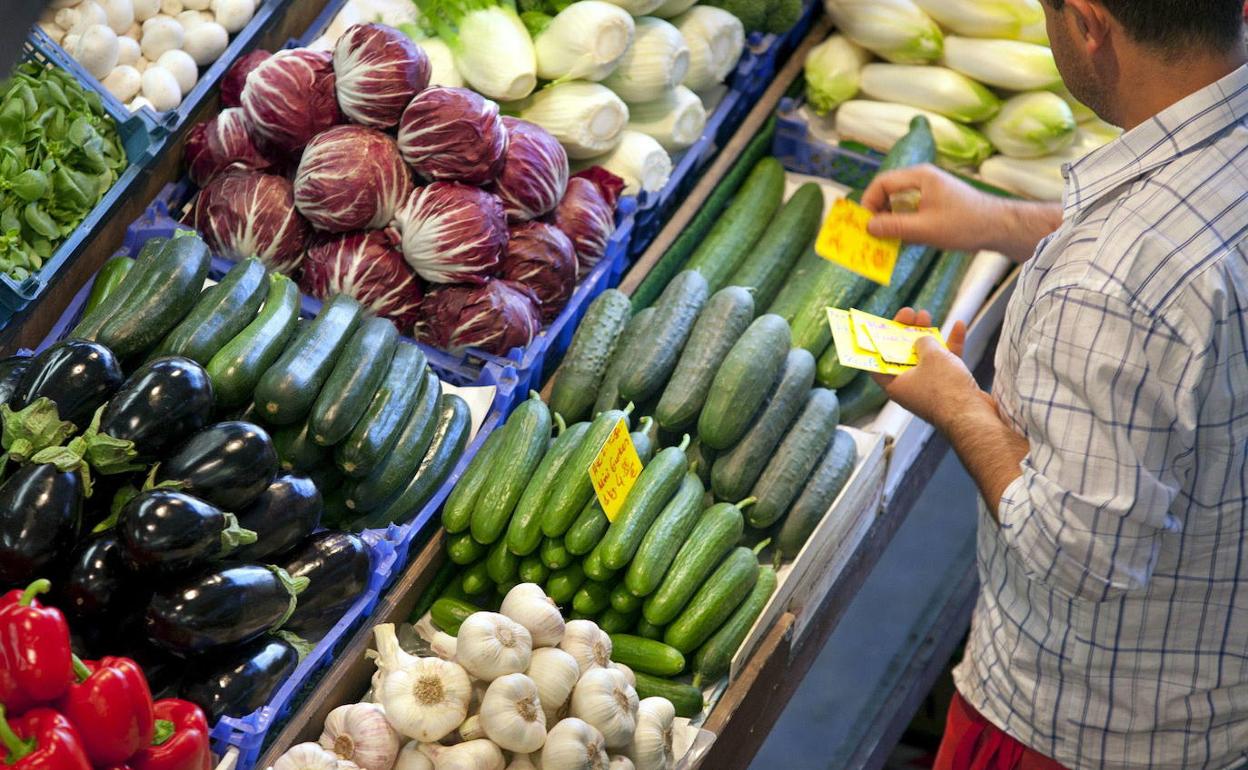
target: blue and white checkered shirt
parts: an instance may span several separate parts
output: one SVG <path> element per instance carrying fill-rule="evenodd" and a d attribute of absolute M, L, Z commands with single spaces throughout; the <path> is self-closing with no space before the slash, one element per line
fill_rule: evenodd
<path fill-rule="evenodd" d="M 982 588 L 965 657 L 954 674 L 959 691 L 988 719 L 1034 750 L 1076 770 L 1228 769 L 1248 757 L 1248 68 L 1242 68 L 1166 110 L 1068 169 L 1063 223 L 1024 268 L 1004 321 L 994 391 L 1000 412 L 1030 443 L 1030 453 L 1000 502 L 999 526 L 981 504 L 977 557 Z"/>

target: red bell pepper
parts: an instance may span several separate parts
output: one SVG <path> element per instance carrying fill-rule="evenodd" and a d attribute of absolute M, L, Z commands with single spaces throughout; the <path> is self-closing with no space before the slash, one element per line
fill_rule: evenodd
<path fill-rule="evenodd" d="M 0 600 L 0 702 L 10 714 L 19 714 L 33 707 L 54 701 L 65 693 L 73 679 L 70 639 L 68 625 L 62 613 L 55 608 L 42 606 L 34 597 L 51 589 L 47 579 L 35 580 L 27 589 L 11 591 Z"/>
<path fill-rule="evenodd" d="M 101 767 L 122 763 L 150 744 L 153 736 L 155 719 L 151 695 L 141 668 L 131 659 L 106 656 L 98 661 L 81 661 L 74 657 L 73 662 L 77 679 L 59 703 L 59 710 L 77 727 L 84 747 L 93 765 Z"/>
<path fill-rule="evenodd" d="M 4 707 L 0 705 L 0 744 L 4 749 L 4 758 L 0 765 L 8 770 L 91 770 L 91 765 L 74 728 L 64 716 L 49 708 L 36 708 L 21 716 L 8 721 L 5 717 Z"/>
<path fill-rule="evenodd" d="M 183 700 L 170 698 L 156 701 L 154 707 L 157 723 L 156 734 L 151 745 L 139 752 L 128 763 L 130 770 L 211 770 L 212 762 L 209 746 L 209 730 L 205 714 L 197 705 Z"/>

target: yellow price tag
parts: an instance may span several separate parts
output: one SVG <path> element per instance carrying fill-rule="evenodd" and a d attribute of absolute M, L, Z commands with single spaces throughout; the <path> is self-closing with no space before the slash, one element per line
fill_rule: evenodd
<path fill-rule="evenodd" d="M 871 339 L 873 348 L 885 362 L 908 366 L 918 365 L 918 357 L 914 346 L 921 337 L 932 336 L 944 346 L 944 340 L 938 328 L 909 326 L 887 319 L 879 317 L 856 310 L 850 310 L 851 321 L 861 343 L 863 332 Z"/>
<path fill-rule="evenodd" d="M 626 422 L 621 418 L 610 434 L 589 468 L 591 480 L 599 501 L 609 521 L 613 522 L 642 470 L 642 464 L 632 440 Z"/>
<path fill-rule="evenodd" d="M 827 308 L 826 310 L 838 358 L 842 365 L 855 369 L 882 374 L 897 375 L 908 371 L 911 367 L 888 363 L 881 358 L 879 353 L 866 349 L 859 345 L 854 333 L 849 312 L 834 308 Z"/>
<path fill-rule="evenodd" d="M 834 203 L 818 234 L 815 246 L 816 253 L 821 257 L 884 286 L 888 286 L 900 251 L 900 241 L 893 239 L 880 239 L 870 235 L 865 228 L 873 215 L 869 210 L 847 199 L 841 199 Z"/>

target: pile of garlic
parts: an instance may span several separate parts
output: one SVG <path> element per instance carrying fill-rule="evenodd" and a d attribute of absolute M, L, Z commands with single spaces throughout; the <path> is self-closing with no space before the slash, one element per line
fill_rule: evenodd
<path fill-rule="evenodd" d="M 674 768 L 673 742 L 674 706 L 665 698 L 638 699 L 631 670 L 611 661 L 611 638 L 594 623 L 583 619 L 565 622 L 556 606 L 535 583 L 519 584 L 506 595 L 498 613 L 478 612 L 465 619 L 456 638 L 442 633 L 433 642 L 434 656 L 420 658 L 401 649 L 393 623 L 375 627 L 377 670 L 373 678 L 374 702 L 342 706 L 332 711 L 318 743 L 304 743 L 290 749 L 269 770 L 667 770 Z"/>
<path fill-rule="evenodd" d="M 51 0 L 38 21 L 40 28 L 133 112 L 145 106 L 161 112 L 176 108 L 199 79 L 199 68 L 212 64 L 225 52 L 230 35 L 242 30 L 254 14 L 259 0 Z"/>

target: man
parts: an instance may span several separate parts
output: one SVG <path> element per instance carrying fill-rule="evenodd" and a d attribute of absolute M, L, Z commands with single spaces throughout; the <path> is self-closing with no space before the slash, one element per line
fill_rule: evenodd
<path fill-rule="evenodd" d="M 1248 755 L 1248 83 L 1239 0 L 1044 0 L 1054 55 L 1070 90 L 1105 119 L 1126 129 L 1122 138 L 1069 167 L 1062 206 L 996 201 L 929 167 L 880 175 L 863 200 L 878 213 L 870 225 L 874 234 L 951 248 L 991 248 L 1026 262 L 1005 319 L 997 354 L 993 395 L 981 392 L 958 356 L 965 329 L 951 333 L 951 353 L 929 339 L 919 342 L 919 366 L 902 376 L 880 380 L 892 397 L 946 434 L 982 493 L 977 550 L 981 588 L 965 657 L 954 673 L 958 690 L 937 768 L 1220 769 L 1238 766 Z M 889 195 L 918 188 L 922 199 L 916 214 L 886 214 Z M 906 309 L 898 320 L 924 324 L 928 317 Z"/>

